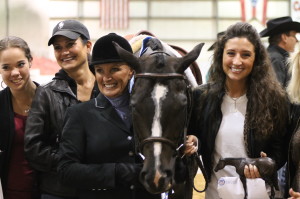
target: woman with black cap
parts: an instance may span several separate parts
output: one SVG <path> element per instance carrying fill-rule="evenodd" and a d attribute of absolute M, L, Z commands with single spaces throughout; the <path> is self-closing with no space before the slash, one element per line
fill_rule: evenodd
<path fill-rule="evenodd" d="M 126 39 L 114 33 L 111 33 L 98 39 L 93 49 L 92 58 L 92 64 L 95 68 L 96 79 L 101 93 L 94 99 L 87 102 L 69 108 L 65 117 L 62 140 L 60 147 L 61 157 L 58 170 L 63 181 L 68 184 L 77 188 L 79 198 L 86 199 L 134 199 L 151 199 L 160 198 L 160 195 L 153 195 L 149 193 L 138 184 L 138 175 L 142 167 L 141 162 L 134 152 L 134 143 L 130 110 L 129 101 L 130 96 L 129 91 L 130 80 L 133 75 L 133 69 L 120 58 L 112 42 L 116 42 L 124 49 L 132 53 L 131 47 Z"/>
<path fill-rule="evenodd" d="M 76 198 L 76 193 L 74 188 L 67 186 L 60 182 L 57 171 L 57 166 L 59 157 L 58 152 L 58 148 L 61 136 L 64 116 L 67 108 L 71 106 L 90 99 L 96 97 L 99 91 L 95 82 L 95 77 L 89 66 L 88 62 L 92 45 L 87 28 L 81 22 L 74 20 L 66 20 L 58 23 L 54 28 L 52 36 L 49 40 L 48 45 L 53 45 L 56 59 L 61 69 L 55 76 L 51 82 L 38 88 L 30 110 L 27 122 L 25 136 L 25 155 L 31 166 L 38 171 L 38 177 L 42 194 L 42 199 L 63 199 Z"/>

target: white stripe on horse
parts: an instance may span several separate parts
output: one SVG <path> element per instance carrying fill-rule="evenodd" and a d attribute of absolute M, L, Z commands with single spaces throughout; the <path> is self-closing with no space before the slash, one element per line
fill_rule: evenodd
<path fill-rule="evenodd" d="M 165 98 L 168 91 L 167 87 L 160 84 L 156 84 L 151 94 L 152 94 L 152 98 L 154 102 L 155 107 L 155 111 L 152 126 L 152 130 L 151 128 L 152 133 L 152 137 L 161 137 L 162 133 L 162 129 L 160 121 L 161 115 L 161 110 L 162 102 Z M 160 165 L 160 157 L 162 148 L 161 143 L 157 142 L 154 142 L 154 149 L 155 165 L 156 169 L 158 169 Z"/>

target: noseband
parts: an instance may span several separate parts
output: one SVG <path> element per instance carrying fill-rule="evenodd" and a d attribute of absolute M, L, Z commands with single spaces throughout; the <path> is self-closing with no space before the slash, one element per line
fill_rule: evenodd
<path fill-rule="evenodd" d="M 134 75 L 135 79 L 135 80 L 139 78 L 161 79 L 181 79 L 185 80 L 186 85 L 186 94 L 188 99 L 188 103 L 186 109 L 185 107 L 186 113 L 186 117 L 184 131 L 182 139 L 181 137 L 182 143 L 185 143 L 186 139 L 186 135 L 187 127 L 189 119 L 191 107 L 191 87 L 187 79 L 183 74 L 177 73 L 139 73 Z M 148 137 L 140 142 L 140 144 L 139 148 L 142 153 L 144 148 L 145 144 L 156 142 L 158 142 L 163 143 L 169 145 L 174 151 L 175 149 L 176 156 L 178 151 L 181 148 L 182 144 L 178 147 L 178 143 L 175 143 L 169 139 L 162 137 Z"/>

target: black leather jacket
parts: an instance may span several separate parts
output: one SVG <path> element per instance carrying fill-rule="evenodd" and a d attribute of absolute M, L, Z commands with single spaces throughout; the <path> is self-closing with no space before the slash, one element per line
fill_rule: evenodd
<path fill-rule="evenodd" d="M 290 111 L 290 120 L 289 131 L 291 139 L 290 138 L 290 143 L 291 141 L 295 135 L 295 134 L 299 132 L 300 124 L 300 105 L 295 104 L 291 104 Z M 293 150 L 292 152 L 291 142 L 289 145 L 289 149 L 287 167 L 287 179 L 286 193 L 286 197 L 289 197 L 288 190 L 292 187 L 292 183 L 296 177 L 297 165 L 294 164 L 292 158 Z M 298 191 L 300 190 L 295 190 Z"/>
<path fill-rule="evenodd" d="M 202 157 L 205 168 L 207 171 L 209 179 L 210 179 L 213 168 L 213 154 L 215 146 L 215 141 L 217 134 L 219 130 L 222 119 L 221 105 L 225 92 L 219 93 L 207 92 L 214 87 L 210 85 L 202 85 L 193 91 L 194 104 L 189 129 L 188 131 L 189 133 L 197 136 L 201 145 L 199 150 Z M 287 154 L 286 129 L 275 129 L 270 136 L 266 137 L 259 136 L 255 134 L 255 130 L 250 128 L 249 130 L 244 132 L 245 140 L 245 145 L 247 153 L 250 158 L 256 158 L 260 157 L 260 151 L 266 152 L 268 156 L 276 161 L 278 169 L 282 167 L 286 160 Z M 248 100 L 247 109 L 251 105 Z"/>
<path fill-rule="evenodd" d="M 38 173 L 38 179 L 40 184 L 40 188 L 43 192 L 58 196 L 75 196 L 75 189 L 62 184 L 59 180 L 57 172 L 58 156 L 58 148 L 62 130 L 64 117 L 67 108 L 71 106 L 79 103 L 76 96 L 76 84 L 74 80 L 69 77 L 65 71 L 60 70 L 55 76 L 51 82 L 38 88 L 30 110 L 26 125 L 25 136 L 25 155 L 30 164 Z M 99 92 L 96 84 L 91 94 L 91 98 L 96 97 Z"/>

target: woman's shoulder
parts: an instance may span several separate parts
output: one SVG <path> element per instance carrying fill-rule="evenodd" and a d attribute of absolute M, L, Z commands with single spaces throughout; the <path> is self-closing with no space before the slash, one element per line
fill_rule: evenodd
<path fill-rule="evenodd" d="M 53 94 L 55 93 L 67 93 L 70 95 L 75 96 L 72 91 L 70 87 L 66 81 L 64 80 L 58 79 L 54 79 L 47 83 L 39 86 L 37 88 L 36 95 L 46 95 L 50 98 L 51 98 L 57 97 L 58 96 Z"/>
<path fill-rule="evenodd" d="M 39 86 L 45 89 L 52 89 L 56 87 L 62 87 L 60 86 L 67 87 L 68 87 L 68 82 L 66 80 L 60 79 L 54 79 L 49 82 L 45 84 Z"/>
<path fill-rule="evenodd" d="M 300 104 L 295 103 L 291 103 L 289 108 L 292 115 L 295 116 L 300 117 Z"/>
<path fill-rule="evenodd" d="M 193 91 L 195 93 L 201 93 L 208 89 L 209 85 L 210 84 L 203 84 L 201 85 L 200 85 L 194 88 Z"/>
<path fill-rule="evenodd" d="M 77 104 L 71 105 L 73 106 L 68 107 L 68 110 L 75 111 L 79 111 L 79 112 L 83 111 L 87 112 L 86 111 L 92 108 L 93 108 L 97 107 L 95 105 L 96 101 L 95 103 L 96 98 L 92 98 L 94 99 L 90 99 L 89 101 L 82 102 Z"/>
<path fill-rule="evenodd" d="M 4 89 L 0 91 L 0 98 L 2 101 L 5 97 L 6 99 L 9 94 L 10 96 L 10 92 L 8 87 L 4 88 Z"/>
<path fill-rule="evenodd" d="M 216 85 L 214 84 L 209 83 L 200 85 L 199 86 L 194 88 L 193 90 L 193 94 L 198 96 L 201 95 L 206 94 L 204 95 L 209 95 L 209 93 L 214 93 L 215 89 L 216 91 Z"/>

